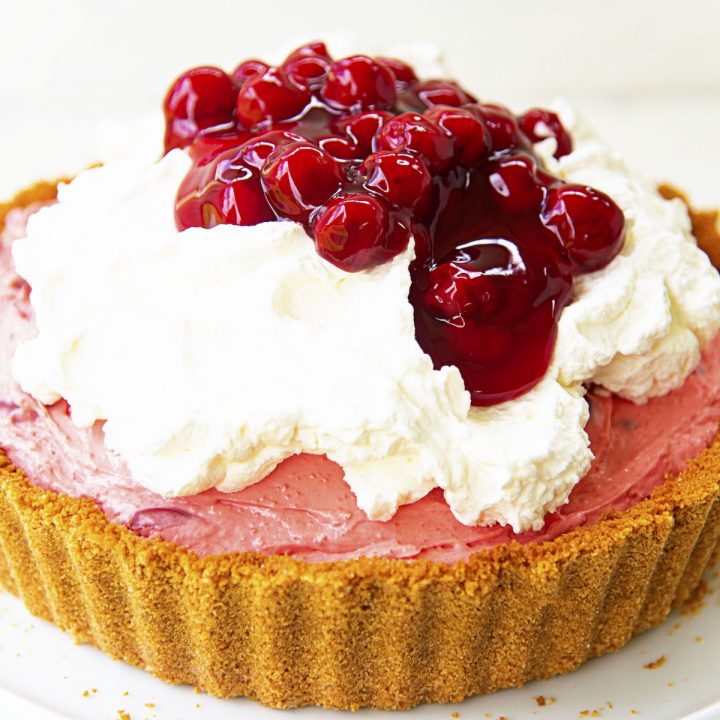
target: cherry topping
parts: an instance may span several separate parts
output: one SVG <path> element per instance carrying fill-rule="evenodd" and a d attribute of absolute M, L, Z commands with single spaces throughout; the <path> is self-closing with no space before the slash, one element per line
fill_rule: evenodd
<path fill-rule="evenodd" d="M 321 58 L 307 57 L 303 57 L 288 62 L 285 66 L 285 71 L 292 82 L 299 88 L 313 90 L 321 87 L 329 71 L 329 63 Z"/>
<path fill-rule="evenodd" d="M 491 163 L 488 177 L 491 197 L 499 208 L 506 213 L 518 213 L 533 209 L 538 210 L 544 198 L 544 189 L 537 178 L 535 161 L 528 155 L 521 154 L 504 157 Z"/>
<path fill-rule="evenodd" d="M 321 87 L 330 69 L 332 60 L 324 43 L 319 42 L 302 46 L 290 54 L 283 64 L 282 67 L 293 84 L 304 90 L 316 90 Z"/>
<path fill-rule="evenodd" d="M 337 128 L 348 136 L 354 145 L 359 157 L 364 157 L 371 153 L 373 142 L 384 123 L 394 116 L 389 112 L 378 110 L 366 110 L 341 119 L 337 123 Z"/>
<path fill-rule="evenodd" d="M 332 62 L 332 59 L 324 42 L 316 41 L 304 45 L 291 52 L 285 62 L 300 58 L 317 58 L 326 60 L 328 62 Z"/>
<path fill-rule="evenodd" d="M 232 78 L 238 87 L 242 86 L 249 79 L 261 75 L 267 71 L 269 67 L 265 62 L 258 60 L 252 59 L 243 62 L 236 67 L 232 74 Z"/>
<path fill-rule="evenodd" d="M 176 225 L 180 231 L 192 227 L 210 228 L 220 224 L 251 225 L 277 219 L 266 199 L 257 170 L 243 161 L 241 152 L 236 149 L 229 149 L 209 162 L 192 169 L 179 188 L 176 205 Z"/>
<path fill-rule="evenodd" d="M 556 158 L 572 151 L 572 140 L 554 112 L 536 108 L 518 118 L 503 106 L 479 102 L 451 80 L 419 80 L 412 68 L 400 60 L 354 56 L 334 62 L 323 43 L 315 42 L 294 50 L 278 68 L 254 59 L 240 64 L 230 77 L 216 68 L 194 68 L 176 80 L 165 100 L 166 148 L 187 147 L 193 164 L 177 193 L 175 216 L 178 229 L 226 224 L 247 225 L 276 220 L 301 222 L 321 257 L 347 272 L 363 271 L 388 261 L 414 242 L 415 258 L 410 265 L 410 300 L 414 308 L 416 338 L 436 366 L 456 365 L 476 406 L 498 403 L 524 393 L 541 379 L 551 359 L 560 311 L 571 299 L 573 275 L 602 269 L 623 247 L 624 214 L 605 194 L 585 186 L 568 184 L 546 172 L 535 156 L 532 144 L 552 135 L 557 141 Z"/>
<path fill-rule="evenodd" d="M 192 159 L 197 162 L 203 162 L 211 159 L 226 150 L 238 146 L 251 137 L 247 131 L 240 131 L 233 125 L 222 125 L 199 132 L 190 145 L 189 152 Z"/>
<path fill-rule="evenodd" d="M 382 57 L 377 59 L 384 65 L 390 69 L 395 79 L 397 89 L 403 89 L 417 81 L 417 77 L 412 67 L 398 59 Z"/>
<path fill-rule="evenodd" d="M 364 154 L 358 148 L 352 141 L 347 138 L 331 135 L 317 140 L 318 146 L 333 157 L 342 161 L 357 159 L 362 158 Z"/>
<path fill-rule="evenodd" d="M 381 63 L 366 56 L 357 55 L 338 61 L 332 65 L 322 92 L 323 99 L 332 107 L 345 110 L 354 110 L 391 107 L 396 100 L 395 78 L 391 70 Z"/>
<path fill-rule="evenodd" d="M 494 152 L 520 147 L 524 148 L 527 144 L 521 137 L 518 121 L 510 110 L 500 105 L 492 104 L 476 104 L 471 107 L 472 111 L 476 113 L 484 122 L 489 132 Z"/>
<path fill-rule="evenodd" d="M 307 222 L 312 212 L 327 202 L 340 188 L 342 175 L 338 164 L 329 154 L 311 143 L 304 141 L 278 147 L 268 159 L 262 170 L 262 177 L 267 197 L 270 203 L 279 214 L 299 222 Z"/>
<path fill-rule="evenodd" d="M 409 236 L 406 227 L 393 216 L 387 204 L 380 198 L 366 194 L 350 194 L 332 199 L 318 215 L 314 225 L 315 243 L 318 253 L 325 259 L 342 269 L 353 272 L 370 268 L 382 264 L 401 252 L 407 247 Z"/>
<path fill-rule="evenodd" d="M 550 189 L 541 215 L 543 223 L 557 235 L 567 252 L 577 272 L 584 273 L 595 271 L 607 265 L 620 251 L 624 237 L 624 215 L 615 202 L 604 193 L 591 187 L 568 184 L 561 184 Z"/>
<path fill-rule="evenodd" d="M 421 216 L 429 206 L 432 190 L 432 178 L 424 162 L 416 154 L 399 151 L 381 151 L 369 156 L 360 168 L 361 172 L 368 178 L 364 184 L 366 188 L 380 194 L 394 204 L 412 211 L 415 216 Z"/>
<path fill-rule="evenodd" d="M 475 98 L 461 88 L 457 83 L 451 81 L 431 80 L 416 83 L 411 90 L 425 106 L 430 107 L 437 105 L 443 105 L 455 107 L 459 107 L 466 104 L 476 102 Z"/>
<path fill-rule="evenodd" d="M 258 169 L 262 169 L 271 154 L 279 147 L 293 143 L 305 141 L 304 137 L 295 133 L 285 130 L 274 130 L 253 137 L 242 145 L 240 149 L 242 158 L 245 163 Z"/>
<path fill-rule="evenodd" d="M 408 112 L 395 116 L 384 124 L 377 137 L 377 144 L 379 149 L 401 150 L 411 150 L 416 152 L 424 158 L 431 171 L 441 173 L 448 169 L 453 158 L 453 140 L 434 123 L 423 115 Z"/>
<path fill-rule="evenodd" d="M 553 156 L 559 158 L 572 152 L 572 139 L 565 129 L 556 113 L 544 109 L 536 108 L 528 111 L 519 118 L 519 125 L 527 137 L 535 144 L 549 137 L 555 137 L 557 144 L 557 148 Z"/>
<path fill-rule="evenodd" d="M 571 297 L 572 279 L 543 247 L 531 247 L 506 233 L 506 237 L 479 238 L 460 245 L 429 272 L 423 283 L 417 283 L 413 291 L 418 342 L 433 359 L 435 366 L 453 365 L 458 366 L 474 405 L 489 405 L 515 397 L 527 391 L 544 375 L 552 355 L 559 313 Z"/>
<path fill-rule="evenodd" d="M 438 125 L 454 142 L 454 153 L 460 164 L 471 166 L 483 159 L 489 154 L 491 147 L 490 133 L 482 120 L 474 113 L 466 109 L 450 107 L 442 105 L 437 105 L 430 108 L 423 115 Z"/>
<path fill-rule="evenodd" d="M 236 91 L 231 80 L 225 72 L 215 67 L 197 67 L 182 74 L 171 87 L 164 100 L 164 112 L 166 124 L 165 151 L 189 145 L 199 130 L 231 121 L 235 104 Z"/>
<path fill-rule="evenodd" d="M 269 68 L 264 72 L 248 79 L 238 92 L 236 113 L 238 121 L 246 127 L 251 129 L 263 124 L 273 123 L 291 118 L 300 114 L 309 102 L 310 96 L 309 92 L 292 84 L 284 72 L 276 68 Z"/>

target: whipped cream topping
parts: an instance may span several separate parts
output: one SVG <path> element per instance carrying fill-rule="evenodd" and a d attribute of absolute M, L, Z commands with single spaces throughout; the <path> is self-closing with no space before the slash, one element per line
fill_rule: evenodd
<path fill-rule="evenodd" d="M 228 493 L 262 480 L 281 460 L 300 452 L 324 454 L 341 465 L 360 508 L 372 519 L 388 520 L 398 508 L 440 486 L 453 513 L 463 524 L 509 524 L 516 532 L 542 527 L 545 515 L 562 504 L 590 465 L 583 382 L 592 381 L 639 401 L 679 385 L 698 363 L 699 349 L 720 325 L 720 279 L 689 236 L 687 213 L 676 203 L 667 203 L 632 176 L 598 140 L 577 134 L 576 151 L 549 169 L 566 179 L 595 185 L 612 195 L 629 217 L 626 250 L 604 270 L 578 279 L 577 299 L 561 316 L 555 359 L 544 379 L 524 397 L 493 407 L 473 409 L 456 368 L 435 369 L 415 341 L 412 308 L 407 300 L 412 249 L 373 271 L 347 274 L 323 261 L 300 226 L 289 222 L 175 231 L 172 213 L 174 194 L 188 166 L 187 156 L 176 150 L 157 163 L 119 162 L 85 172 L 60 191 L 58 204 L 31 217 L 27 238 L 14 243 L 17 271 L 30 283 L 39 335 L 17 349 L 12 370 L 24 389 L 46 404 L 65 397 L 78 426 L 104 421 L 106 444 L 126 460 L 136 481 L 165 496 L 190 495 L 212 487 Z M 672 260 L 653 263 L 651 289 L 642 294 L 641 264 L 650 262 L 650 245 L 659 234 Z M 544 157 L 552 154 L 552 139 L 538 145 Z M 703 282 L 690 284 L 688 278 L 700 271 Z M 660 311 L 643 307 L 665 299 Z"/>
<path fill-rule="evenodd" d="M 720 276 L 693 239 L 688 211 L 680 199 L 664 200 L 650 183 L 628 169 L 620 156 L 598 139 L 567 103 L 558 100 L 555 108 L 574 140 L 574 152 L 557 160 L 553 156 L 556 144 L 553 138 L 536 145 L 536 150 L 551 173 L 565 180 L 595 187 L 610 195 L 624 212 L 627 230 L 623 250 L 607 267 L 595 273 L 577 276 L 574 285 L 575 301 L 564 310 L 560 320 L 553 368 L 562 383 L 593 382 L 622 397 L 640 403 L 679 387 L 698 364 L 701 350 L 720 329 Z"/>
<path fill-rule="evenodd" d="M 143 536 L 156 536 L 204 555 L 228 552 L 256 551 L 267 554 L 283 553 L 315 562 L 376 555 L 401 558 L 419 557 L 446 562 L 467 559 L 473 552 L 502 543 L 547 541 L 577 526 L 596 522 L 607 510 L 624 510 L 650 494 L 670 474 L 676 474 L 716 436 L 720 414 L 720 335 L 703 352 L 701 363 L 680 389 L 640 406 L 613 396 L 601 397 L 591 391 L 587 397 L 592 411 L 586 428 L 595 457 L 591 468 L 572 490 L 568 502 L 546 517 L 541 531 L 516 534 L 507 526 L 469 526 L 459 523 L 451 514 L 441 490 L 434 490 L 417 502 L 401 507 L 389 522 L 370 521 L 359 508 L 339 466 L 323 456 L 301 454 L 287 459 L 263 480 L 239 492 L 227 494 L 212 490 L 190 496 L 163 498 L 136 483 L 121 458 L 107 448 L 100 422 L 87 429 L 74 426 L 63 401 L 48 408 L 21 391 L 9 373 L 16 345 L 37 332 L 27 290 L 14 271 L 10 251 L 13 241 L 24 236 L 27 212 L 13 211 L 8 216 L 0 240 L 0 435 L 2 447 L 15 466 L 23 469 L 34 484 L 57 492 L 94 499 L 112 521 L 124 524 Z"/>

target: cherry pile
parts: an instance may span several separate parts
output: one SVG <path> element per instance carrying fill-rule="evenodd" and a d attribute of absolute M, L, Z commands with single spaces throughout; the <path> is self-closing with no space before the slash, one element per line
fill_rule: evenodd
<path fill-rule="evenodd" d="M 452 80 L 419 80 L 410 66 L 396 59 L 355 56 L 333 61 L 322 42 L 298 48 L 277 68 L 255 59 L 243 62 L 229 75 L 215 67 L 195 67 L 179 77 L 165 96 L 165 149 L 187 148 L 194 164 L 179 188 L 175 209 L 177 229 L 225 224 L 251 225 L 267 221 L 290 220 L 303 224 L 321 257 L 350 273 L 365 270 L 385 262 L 406 249 L 411 236 L 415 243 L 410 299 L 415 311 L 416 339 L 437 366 L 457 365 L 475 405 L 491 405 L 522 395 L 538 382 L 550 363 L 560 311 L 572 298 L 572 276 L 603 268 L 622 248 L 625 217 L 610 197 L 590 187 L 566 183 L 544 171 L 533 152 L 533 143 L 554 136 L 558 158 L 572 151 L 572 140 L 555 113 L 534 108 L 518 118 L 503 106 L 480 102 Z"/>

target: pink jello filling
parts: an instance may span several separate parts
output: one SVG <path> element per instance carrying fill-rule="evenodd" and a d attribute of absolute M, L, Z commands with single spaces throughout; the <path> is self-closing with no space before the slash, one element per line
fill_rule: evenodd
<path fill-rule="evenodd" d="M 101 423 L 87 430 L 74 427 L 64 401 L 47 408 L 23 392 L 11 377 L 11 359 L 18 343 L 36 333 L 28 286 L 15 274 L 10 249 L 14 239 L 23 235 L 28 213 L 14 212 L 7 218 L 5 231 L 0 238 L 0 448 L 39 486 L 71 495 L 93 498 L 111 520 L 125 524 L 141 535 L 158 536 L 202 554 L 245 551 L 284 553 L 315 562 L 371 555 L 401 558 L 424 557 L 448 562 L 468 557 L 474 551 L 514 540 L 524 543 L 550 539 L 577 526 L 597 521 L 608 509 L 623 510 L 646 497 L 668 474 L 680 471 L 689 460 L 712 442 L 720 420 L 720 336 L 704 351 L 700 366 L 679 390 L 641 406 L 590 392 L 591 415 L 588 429 L 595 458 L 592 468 L 572 492 L 568 503 L 547 517 L 543 531 L 516 534 L 506 527 L 467 527 L 453 517 L 439 489 L 401 510 L 388 522 L 370 521 L 358 508 L 340 467 L 323 456 L 300 455 L 288 459 L 262 481 L 242 491 L 227 494 L 212 490 L 190 497 L 165 499 L 135 483 L 122 459 L 105 448 Z"/>

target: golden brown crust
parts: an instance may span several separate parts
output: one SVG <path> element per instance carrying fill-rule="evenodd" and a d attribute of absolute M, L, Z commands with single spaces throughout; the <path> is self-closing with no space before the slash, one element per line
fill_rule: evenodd
<path fill-rule="evenodd" d="M 23 599 L 30 611 L 117 658 L 143 668 L 171 683 L 189 683 L 218 696 L 246 696 L 276 708 L 316 704 L 339 708 L 407 708 L 422 702 L 449 702 L 573 670 L 590 657 L 619 649 L 634 635 L 658 624 L 696 588 L 720 537 L 720 437 L 677 478 L 669 478 L 651 497 L 635 506 L 541 544 L 498 546 L 452 566 L 422 560 L 406 561 L 370 558 L 314 565 L 287 557 L 242 553 L 201 558 L 187 550 L 158 539 L 145 539 L 110 521 L 93 502 L 35 488 L 0 452 L 0 584 Z M 720 254 L 720 239 L 713 223 L 692 215 L 701 245 Z M 14 200 L 15 207 L 49 199 L 52 186 L 42 185 Z M 7 208 L 0 205 L 0 229 Z"/>
<path fill-rule="evenodd" d="M 29 187 L 18 192 L 10 201 L 4 202 L 0 202 L 0 231 L 3 229 L 8 212 L 16 208 L 25 208 L 34 204 L 48 202 L 55 199 L 57 195 L 57 188 L 58 184 L 67 180 L 62 178 L 55 181 L 40 181 Z"/>

